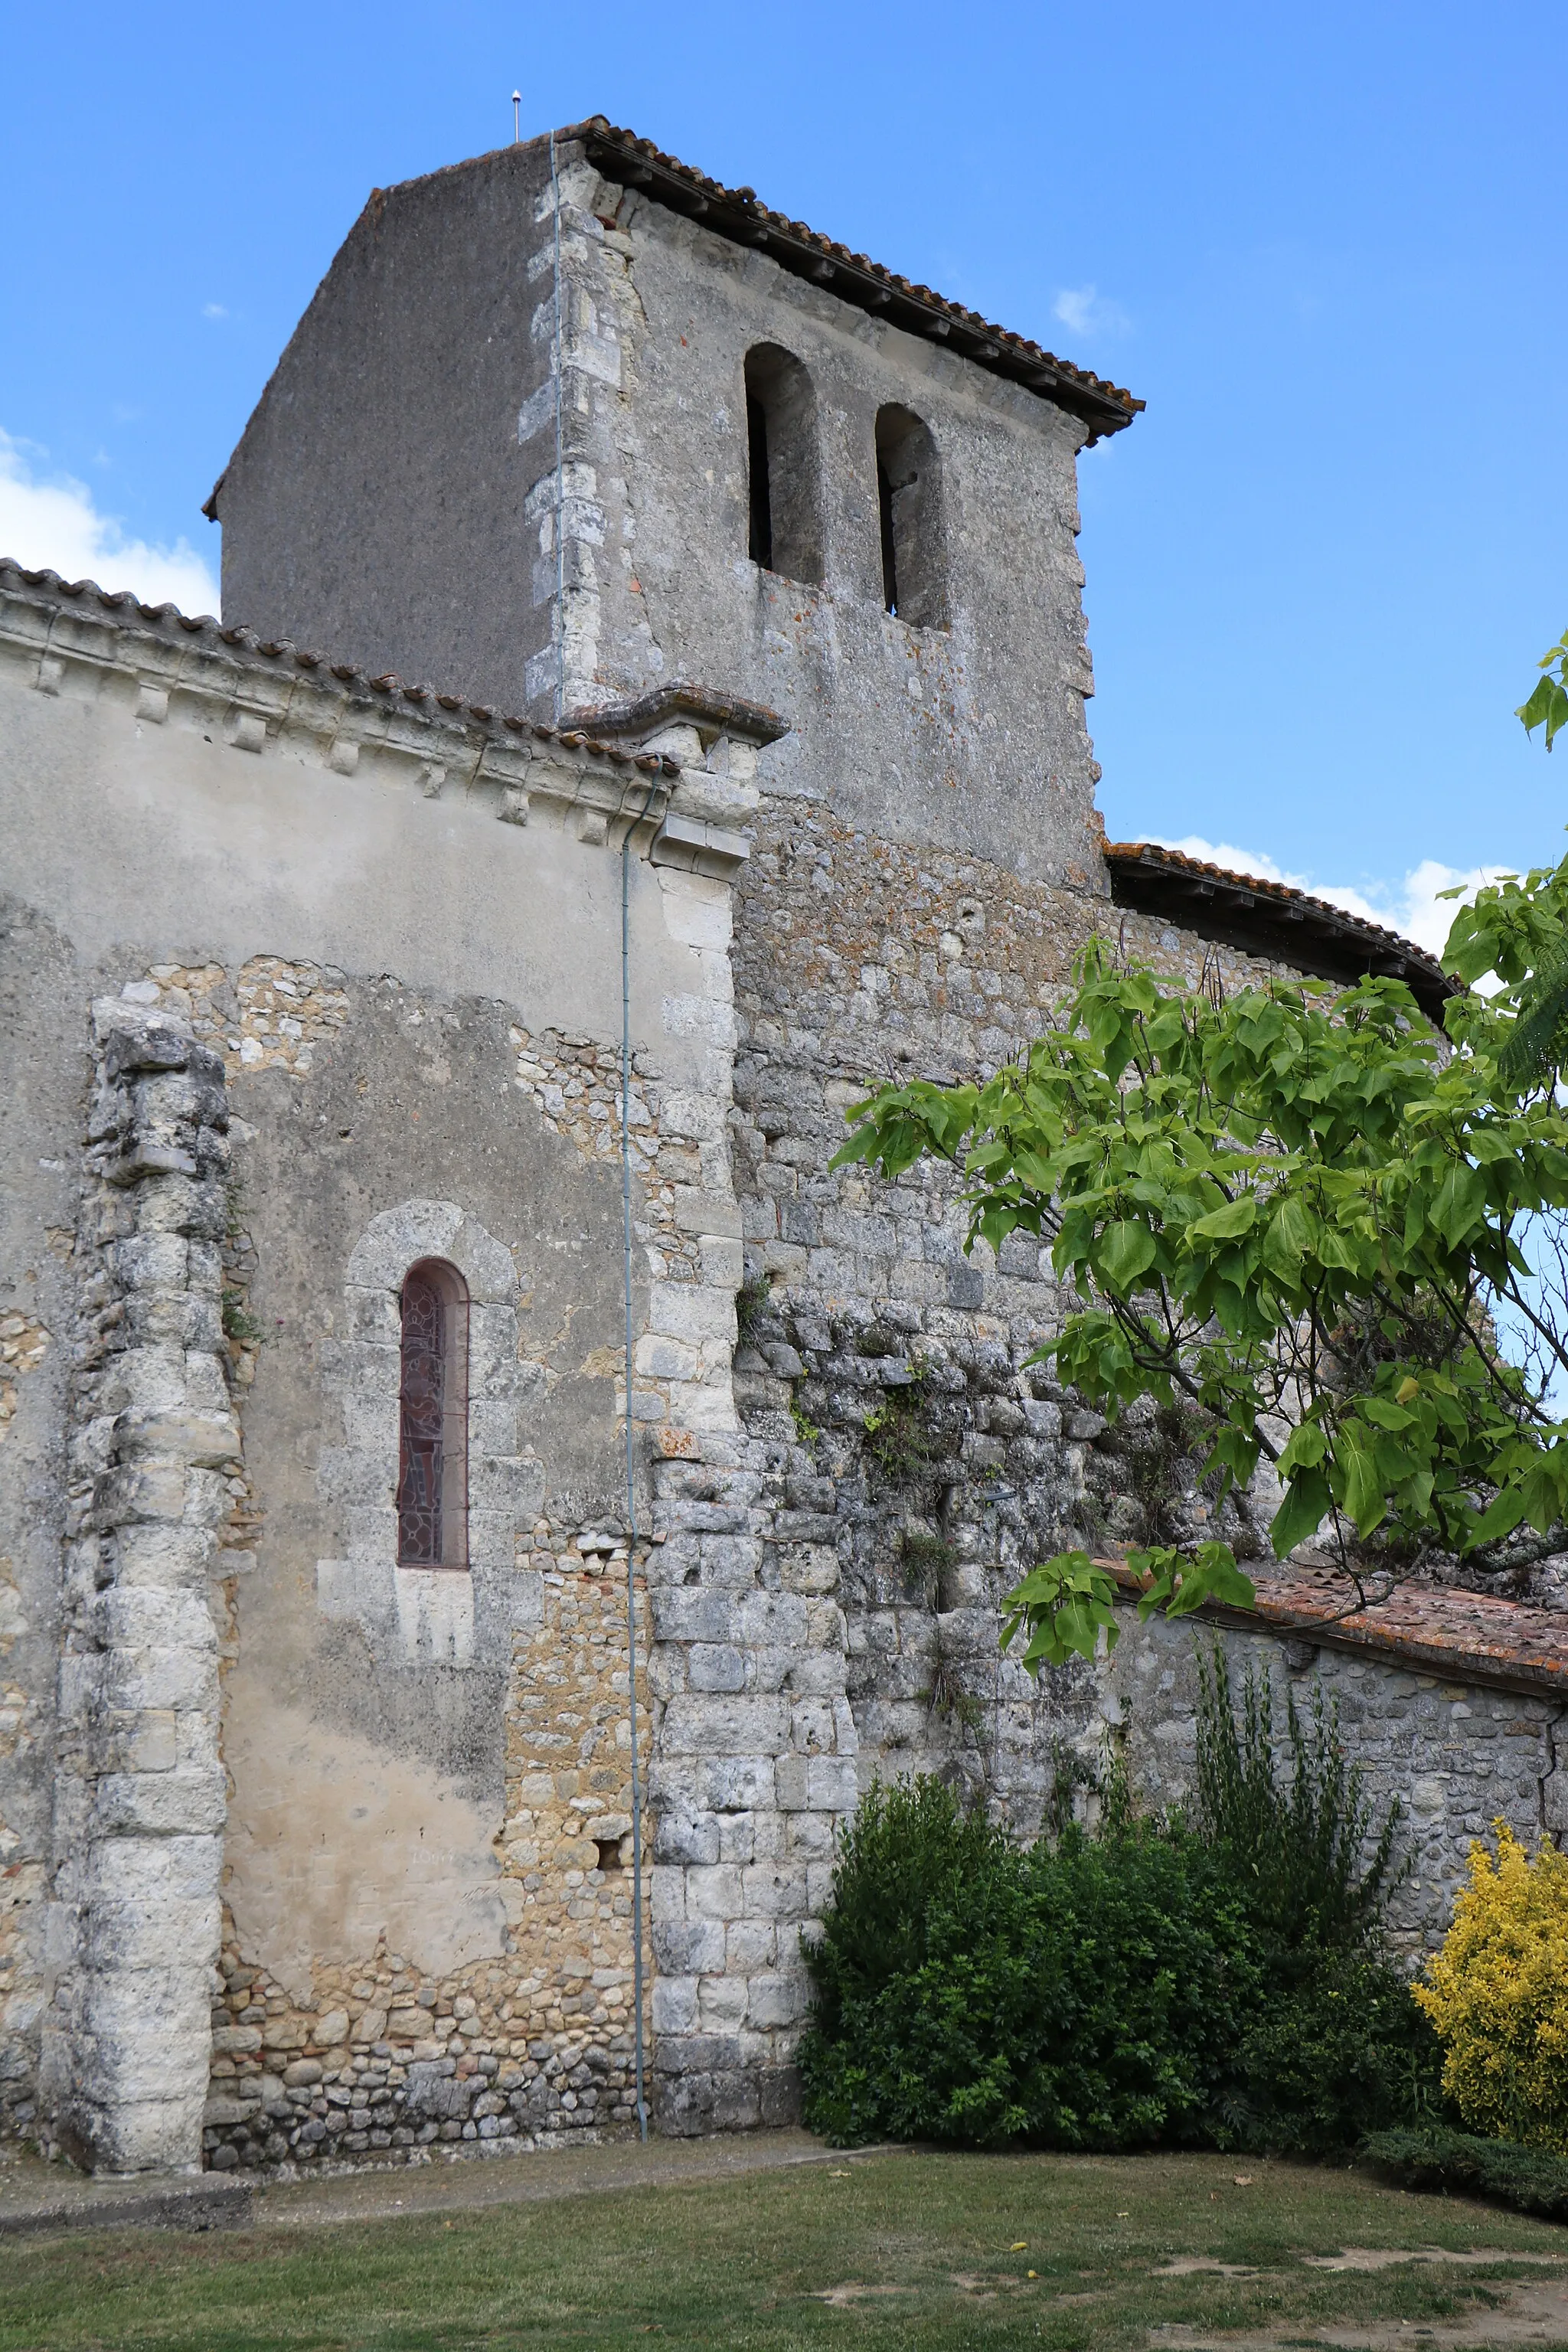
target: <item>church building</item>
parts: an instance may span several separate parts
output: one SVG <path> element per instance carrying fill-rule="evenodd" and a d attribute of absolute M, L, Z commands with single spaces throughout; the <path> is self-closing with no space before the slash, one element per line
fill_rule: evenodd
<path fill-rule="evenodd" d="M 808 1988 L 800 1956 L 828 1896 L 837 1831 L 875 1776 L 931 1769 L 1031 1837 L 1120 1750 L 1152 1802 L 1179 1794 L 1193 1755 L 1193 1630 L 1130 1624 L 1112 1663 L 1031 1679 L 997 1649 L 1000 1597 L 1047 1552 L 1217 1525 L 1265 1580 L 1258 1616 L 1224 1638 L 1333 1686 L 1374 1789 L 1405 1796 L 1417 1843 L 1399 1928 L 1413 1953 L 1436 1933 L 1483 1821 L 1556 1822 L 1560 1679 L 1548 1605 L 1457 1592 L 1355 1620 L 1310 1562 L 1274 1569 L 1248 1497 L 1214 1516 L 1181 1439 L 1152 1409 L 1110 1429 L 1030 1358 L 1059 1313 L 1048 1255 L 1021 1235 L 972 1254 L 952 1171 L 833 1170 L 847 1108 L 885 1079 L 989 1072 L 1041 1033 L 1091 935 L 1194 985 L 1394 972 L 1436 1017 L 1448 983 L 1412 944 L 1300 892 L 1106 836 L 1096 810 L 1076 479 L 1079 452 L 1135 425 L 1133 396 L 596 119 L 370 196 L 268 383 L 206 509 L 222 530 L 222 623 L 0 562 L 0 977 L 7 1045 L 0 1189 L 0 2131 L 100 2171 L 404 2163 L 637 2128 L 687 2134 L 793 2120 Z"/>

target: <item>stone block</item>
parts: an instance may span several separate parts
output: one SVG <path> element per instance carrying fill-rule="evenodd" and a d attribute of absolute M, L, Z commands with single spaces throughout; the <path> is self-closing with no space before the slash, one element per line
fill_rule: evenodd
<path fill-rule="evenodd" d="M 662 1808 L 656 1825 L 653 1848 L 655 1858 L 662 1864 L 708 1865 L 717 1864 L 720 1858 L 719 1817 L 676 1803 Z"/>
<path fill-rule="evenodd" d="M 222 1768 L 215 1759 L 212 1763 L 182 1765 L 169 1769 L 106 1773 L 98 1780 L 94 1810 L 94 1830 L 103 1833 L 131 1833 L 160 1837 L 216 1835 L 224 1827 L 226 1807 L 226 1784 Z"/>
<path fill-rule="evenodd" d="M 89 2071 L 96 2096 L 106 2102 L 196 2098 L 197 2116 L 207 2094 L 211 2055 L 210 2000 L 205 1967 L 147 1968 L 89 1973 L 80 1979 L 80 2014 L 84 2072 Z"/>
<path fill-rule="evenodd" d="M 654 1921 L 649 1933 L 656 1966 L 660 1975 L 693 1975 L 719 1973 L 724 1966 L 724 1927 L 720 1921 L 667 1922 Z"/>
<path fill-rule="evenodd" d="M 95 2101 L 81 2107 L 76 2119 L 80 2135 L 91 2151 L 94 2170 L 113 2174 L 196 2169 L 201 2160 L 205 2084 L 182 2095 L 161 2095 Z"/>
<path fill-rule="evenodd" d="M 732 1646 L 696 1643 L 689 1651 L 687 1664 L 689 1685 L 693 1692 L 733 1694 L 743 1690 L 746 1683 L 746 1662 L 742 1653 Z"/>
<path fill-rule="evenodd" d="M 675 2074 L 699 2075 L 716 2068 L 733 2069 L 739 2065 L 741 2045 L 733 2033 L 699 2032 L 685 2035 L 669 2034 L 662 2037 L 655 2059 L 656 2071 L 667 2074 Z"/>
<path fill-rule="evenodd" d="M 720 1339 L 732 1344 L 736 1335 L 733 1297 L 727 1292 L 699 1284 L 665 1283 L 653 1284 L 649 1295 L 648 1325 L 652 1332 L 693 1343 Z"/>
<path fill-rule="evenodd" d="M 698 1987 L 700 1980 L 694 1977 L 660 1976 L 655 1979 L 651 1992 L 651 2024 L 656 2035 L 670 2034 L 686 2035 L 695 2032 L 698 2022 Z"/>
<path fill-rule="evenodd" d="M 154 1288 L 175 1291 L 184 1288 L 191 1244 L 184 1236 L 170 1233 L 157 1232 L 132 1235 L 110 1244 L 105 1255 L 118 1287 L 129 1291 Z"/>
<path fill-rule="evenodd" d="M 700 2015 L 701 2031 L 710 2033 L 739 2029 L 745 2021 L 747 2008 L 747 1988 L 744 1979 L 725 1975 L 716 1975 L 700 1979 Z"/>
<path fill-rule="evenodd" d="M 781 2128 L 799 2125 L 802 2106 L 802 2085 L 798 2069 L 790 2063 L 760 2068 L 755 2078 L 759 2100 L 760 2121 L 767 2128 Z"/>
<path fill-rule="evenodd" d="M 699 1368 L 698 1349 L 690 1342 L 653 1333 L 646 1333 L 636 1342 L 635 1361 L 637 1374 L 647 1379 L 672 1379 L 685 1381 L 694 1379 Z"/>
<path fill-rule="evenodd" d="M 772 1920 L 757 1918 L 732 1920 L 726 1926 L 725 1958 L 726 1973 L 743 1977 L 771 1971 L 775 1964 L 777 1949 L 777 1928 Z"/>
<path fill-rule="evenodd" d="M 168 1232 L 221 1243 L 226 1230 L 227 1206 L 225 1187 L 221 1181 L 170 1174 L 154 1176 L 139 1187 L 136 1204 L 138 1228 L 142 1233 Z"/>
<path fill-rule="evenodd" d="M 142 1586 L 166 1589 L 204 1588 L 217 1546 L 207 1527 L 191 1524 L 187 1522 L 154 1521 L 123 1525 L 115 1529 L 113 1559 L 116 1584 L 122 1589 Z"/>
<path fill-rule="evenodd" d="M 831 1698 L 842 1693 L 845 1686 L 846 1659 L 841 1644 L 836 1643 L 833 1648 L 807 1654 L 784 1653 L 779 1654 L 785 1662 L 792 1688 L 798 1696 Z"/>
<path fill-rule="evenodd" d="M 258 2028 L 241 2025 L 214 2028 L 212 2035 L 212 2048 L 215 2055 L 243 2056 L 258 2055 L 262 2047 L 262 2035 Z"/>
<path fill-rule="evenodd" d="M 429 2064 L 413 2063 L 408 2067 L 405 2084 L 405 2107 L 410 2114 L 440 2121 L 468 2121 L 479 2084 L 473 2077 L 460 2078 L 449 2070 L 452 2061 L 437 2062 Z"/>
<path fill-rule="evenodd" d="M 786 1591 L 799 1594 L 825 1594 L 837 1588 L 840 1564 L 837 1549 L 825 1545 L 790 1544 L 778 1547 L 779 1579 Z"/>
<path fill-rule="evenodd" d="M 747 2023 L 758 2031 L 785 2027 L 795 2022 L 802 2008 L 803 1988 L 799 1978 L 773 1973 L 752 1976 L 745 1987 L 745 2016 Z"/>
<path fill-rule="evenodd" d="M 825 1211 L 821 1222 L 822 1241 L 826 1248 L 876 1259 L 890 1258 L 898 1254 L 898 1241 L 892 1220 L 883 1215 L 858 1213 L 835 1206 Z"/>
<path fill-rule="evenodd" d="M 204 1835 L 100 1836 L 90 1847 L 83 1874 L 83 1893 L 90 1913 L 88 1931 L 95 1964 L 132 1969 L 174 1966 L 205 1967 L 216 1955 L 216 1907 L 221 1855 L 216 1839 Z M 162 1782 L 174 1775 L 145 1776 Z"/>
<path fill-rule="evenodd" d="M 237 2096 L 215 2095 L 207 2098 L 201 2118 L 205 2126 L 218 2129 L 247 2124 L 259 2112 L 262 2103 L 258 2098 L 247 2099 Z"/>
<path fill-rule="evenodd" d="M 177 1760 L 176 1717 L 174 1708 L 139 1709 L 111 1708 L 102 1711 L 89 1728 L 89 1751 L 95 1769 L 100 1771 L 160 1772 L 171 1769 Z"/>
<path fill-rule="evenodd" d="M 114 1468 L 96 1482 L 89 1515 L 89 1525 L 100 1531 L 141 1521 L 179 1522 L 184 1512 L 186 1471 L 182 1462 L 142 1462 Z"/>
<path fill-rule="evenodd" d="M 674 1186 L 674 1213 L 677 1230 L 700 1236 L 719 1236 L 740 1241 L 742 1233 L 742 1204 L 737 1200 L 683 1184 Z"/>
<path fill-rule="evenodd" d="M 711 1534 L 700 1537 L 700 1555 L 702 1581 L 735 1590 L 748 1588 L 753 1583 L 762 1565 L 762 1546 L 760 1540 L 748 1536 Z"/>
<path fill-rule="evenodd" d="M 807 1909 L 806 1894 L 808 1882 L 806 1872 L 798 1867 L 763 1864 L 746 1867 L 742 1873 L 745 1916 L 783 1922 L 802 1916 Z"/>
<path fill-rule="evenodd" d="M 731 1638 L 746 1646 L 756 1649 L 777 1647 L 788 1650 L 804 1650 L 810 1638 L 809 1603 L 794 1594 L 755 1591 L 731 1604 L 733 1631 Z"/>
<path fill-rule="evenodd" d="M 750 1756 L 762 1751 L 779 1753 L 788 1743 L 788 1703 L 776 1696 L 729 1697 L 685 1693 L 669 1700 L 666 1712 L 661 1744 L 665 1755 Z"/>
<path fill-rule="evenodd" d="M 710 1288 L 732 1292 L 738 1289 L 744 1276 L 742 1245 L 740 1239 L 705 1234 L 700 1241 L 700 1262 L 703 1282 Z"/>
<path fill-rule="evenodd" d="M 700 1801 L 714 1812 L 747 1811 L 772 1803 L 774 1780 L 774 1757 L 771 1754 L 728 1758 L 701 1763 L 696 1777 L 696 1790 Z"/>
<path fill-rule="evenodd" d="M 857 1767 L 854 1757 L 817 1755 L 805 1758 L 806 1801 L 811 1809 L 826 1811 L 852 1812 L 858 1802 Z"/>
<path fill-rule="evenodd" d="M 990 1664 L 995 1660 L 998 1637 L 998 1620 L 994 1612 L 984 1609 L 955 1610 L 938 1616 L 941 1648 L 943 1657 L 952 1660 L 976 1660 Z"/>
<path fill-rule="evenodd" d="M 797 1749 L 812 1754 L 833 1751 L 835 1745 L 835 1717 L 832 1698 L 818 1696 L 794 1699 L 791 1709 L 791 1745 Z"/>
<path fill-rule="evenodd" d="M 153 1647 L 111 1650 L 101 1657 L 99 1686 L 102 1703 L 131 1714 L 180 1709 L 205 1712 L 216 1697 L 216 1643 L 211 1654 L 194 1653 L 184 1648 Z"/>
<path fill-rule="evenodd" d="M 728 1921 L 740 1916 L 742 1909 L 742 1869 L 734 1864 L 690 1866 L 686 1872 L 686 1906 L 688 1919 L 704 1918 Z"/>

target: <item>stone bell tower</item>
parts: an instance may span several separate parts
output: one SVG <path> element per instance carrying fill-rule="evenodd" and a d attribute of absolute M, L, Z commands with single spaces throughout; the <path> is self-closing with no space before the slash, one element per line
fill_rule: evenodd
<path fill-rule="evenodd" d="M 678 680 L 779 712 L 790 730 L 765 762 L 772 788 L 823 799 L 868 832 L 1004 858 L 1033 880 L 1098 871 L 1084 699 L 1093 689 L 1081 608 L 1075 467 L 1079 448 L 1131 421 L 1132 398 L 596 120 L 371 195 L 287 349 L 208 507 L 224 527 L 224 605 L 230 620 L 548 722 L 622 706 Z"/>

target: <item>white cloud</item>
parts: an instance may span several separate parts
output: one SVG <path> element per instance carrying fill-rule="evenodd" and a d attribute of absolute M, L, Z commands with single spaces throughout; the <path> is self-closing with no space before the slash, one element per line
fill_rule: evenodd
<path fill-rule="evenodd" d="M 171 546 L 157 546 L 127 536 L 118 520 L 99 511 L 89 487 L 65 475 L 42 475 L 36 461 L 47 454 L 0 431 L 0 551 L 29 569 L 51 568 L 69 582 L 87 576 L 110 591 L 132 590 L 144 603 L 174 602 L 189 614 L 218 614 L 220 593 L 209 567 L 184 537 Z"/>
<path fill-rule="evenodd" d="M 1436 956 L 1442 953 L 1458 903 L 1439 895 L 1452 887 L 1469 892 L 1508 869 L 1493 866 L 1458 870 L 1432 858 L 1423 859 L 1396 881 L 1364 880 L 1360 885 L 1325 883 L 1305 874 L 1286 871 L 1266 854 L 1191 835 L 1179 839 L 1163 839 L 1163 845 L 1224 867 L 1307 890 L 1355 915 L 1398 932 Z"/>
<path fill-rule="evenodd" d="M 1079 289 L 1061 289 L 1053 305 L 1053 316 L 1076 336 L 1114 336 L 1127 331 L 1131 322 L 1118 304 L 1100 297 L 1095 285 L 1089 284 Z"/>
<path fill-rule="evenodd" d="M 217 302 L 210 301 L 203 305 L 202 313 L 203 318 L 211 320 L 219 320 L 226 318 L 228 314 L 226 307 Z"/>

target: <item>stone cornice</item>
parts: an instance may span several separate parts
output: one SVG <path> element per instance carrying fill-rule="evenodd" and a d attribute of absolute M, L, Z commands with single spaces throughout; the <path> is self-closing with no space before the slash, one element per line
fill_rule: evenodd
<path fill-rule="evenodd" d="M 618 847 L 629 828 L 644 854 L 658 836 L 681 772 L 679 762 L 658 752 L 629 751 L 573 729 L 559 730 L 493 713 L 455 697 L 365 673 L 288 645 L 263 644 L 250 632 L 183 615 L 172 604 L 156 607 L 0 561 L 0 672 L 41 695 L 119 706 L 132 723 L 185 730 L 247 753 L 274 755 L 333 773 L 406 785 L 432 798 L 458 793 L 492 801 L 497 818 L 518 825 L 541 817 L 573 825 L 584 841 Z M 718 878 L 731 875 L 746 853 L 745 842 L 710 827 L 699 856 L 677 856 Z"/>

